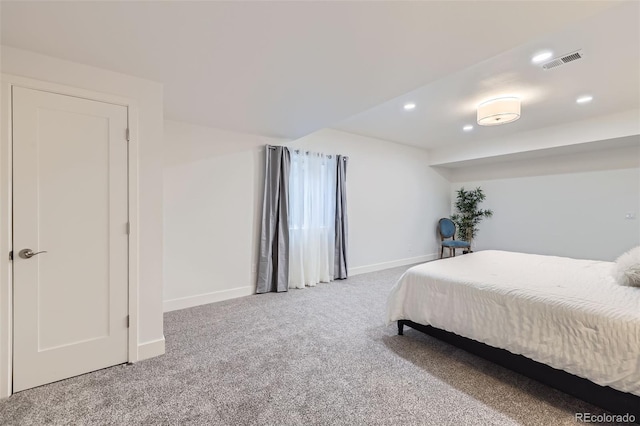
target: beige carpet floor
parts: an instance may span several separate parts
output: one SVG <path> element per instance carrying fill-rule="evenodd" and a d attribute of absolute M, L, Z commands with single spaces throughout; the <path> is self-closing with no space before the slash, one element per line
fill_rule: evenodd
<path fill-rule="evenodd" d="M 405 267 L 356 276 L 346 280 L 281 294 L 258 295 L 167 313 L 165 317 L 166 355 L 127 366 L 121 365 L 18 393 L 0 402 L 0 425 L 72 424 L 77 425 L 135 424 L 270 425 L 509 425 L 575 425 L 574 412 L 603 413 L 599 409 L 414 330 L 406 329 L 404 336 L 396 336 L 396 326 L 384 324 L 384 309 L 388 291 L 404 271 Z"/>

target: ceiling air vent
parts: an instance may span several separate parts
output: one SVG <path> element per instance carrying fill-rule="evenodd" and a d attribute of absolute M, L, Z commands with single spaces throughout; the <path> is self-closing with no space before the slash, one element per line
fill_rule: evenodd
<path fill-rule="evenodd" d="M 546 70 L 558 67 L 567 63 L 580 59 L 584 58 L 584 55 L 581 50 L 576 51 L 554 59 L 542 65 L 542 68 Z"/>

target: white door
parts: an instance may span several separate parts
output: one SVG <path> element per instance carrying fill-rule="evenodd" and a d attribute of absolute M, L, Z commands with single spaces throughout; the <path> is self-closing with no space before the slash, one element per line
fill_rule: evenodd
<path fill-rule="evenodd" d="M 13 388 L 15 392 L 117 364 L 127 362 L 128 267 L 127 130 L 127 107 L 24 88 L 13 87 L 13 213 L 14 319 Z"/>

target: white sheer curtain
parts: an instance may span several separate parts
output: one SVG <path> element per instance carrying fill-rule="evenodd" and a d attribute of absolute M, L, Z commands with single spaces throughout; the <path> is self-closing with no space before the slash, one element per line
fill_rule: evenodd
<path fill-rule="evenodd" d="M 330 282 L 334 278 L 335 237 L 336 157 L 329 155 L 292 151 L 289 184 L 289 288 L 302 288 L 315 285 L 320 282 Z"/>

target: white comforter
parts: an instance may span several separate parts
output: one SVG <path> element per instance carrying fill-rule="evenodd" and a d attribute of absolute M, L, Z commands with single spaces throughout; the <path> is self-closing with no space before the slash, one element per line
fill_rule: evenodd
<path fill-rule="evenodd" d="M 624 287 L 616 284 L 610 274 L 614 263 L 498 251 L 482 251 L 476 253 L 435 261 L 410 268 L 393 288 L 388 298 L 387 317 L 388 322 L 404 319 L 446 330 L 506 350 L 619 390 L 640 395 L 640 288 Z"/>

